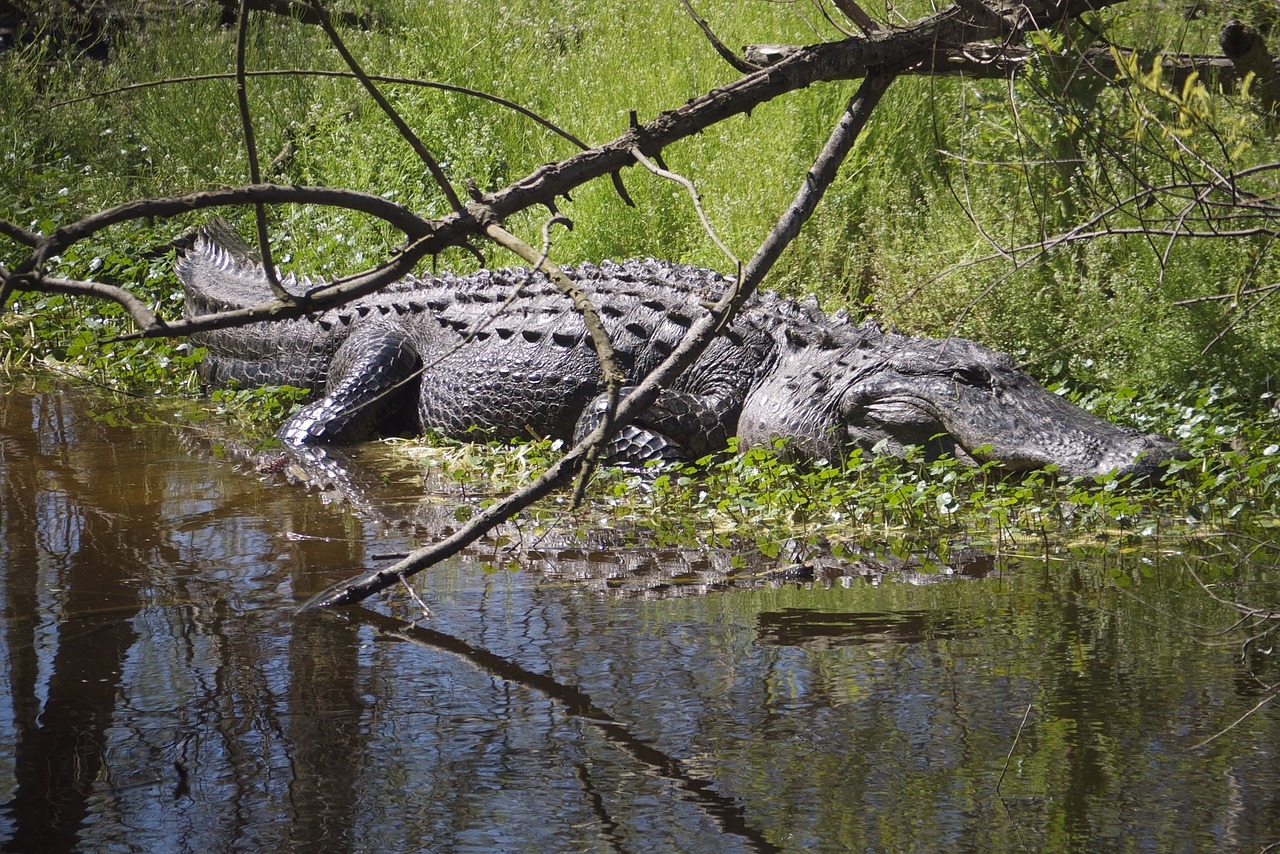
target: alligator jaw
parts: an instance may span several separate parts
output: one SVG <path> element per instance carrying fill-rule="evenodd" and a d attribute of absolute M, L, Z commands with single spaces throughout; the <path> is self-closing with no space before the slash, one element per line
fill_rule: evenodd
<path fill-rule="evenodd" d="M 1143 433 L 1116 425 L 1075 406 L 1046 390 L 1037 387 L 1038 395 L 1022 399 L 1023 406 L 986 412 L 987 417 L 974 420 L 969 412 L 940 412 L 942 426 L 959 447 L 976 460 L 997 462 L 1003 469 L 1014 472 L 1034 470 L 1052 466 L 1067 477 L 1097 477 L 1112 475 L 1138 480 L 1152 478 L 1159 480 L 1168 461 L 1186 456 L 1176 443 L 1162 436 Z"/>

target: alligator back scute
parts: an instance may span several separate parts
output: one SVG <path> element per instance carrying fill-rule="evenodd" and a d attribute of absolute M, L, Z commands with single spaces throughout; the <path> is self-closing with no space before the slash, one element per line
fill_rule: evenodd
<path fill-rule="evenodd" d="M 510 439 L 533 436 L 570 439 L 588 404 L 604 391 L 602 373 L 584 321 L 557 287 L 525 270 L 498 270 L 450 280 L 456 298 L 439 312 L 439 318 L 462 339 L 473 335 L 472 342 L 430 362 L 420 381 L 420 421 L 422 426 L 450 436 Z M 718 297 L 725 287 L 724 279 L 711 272 L 648 261 L 631 261 L 624 264 L 580 265 L 565 271 L 597 308 L 613 344 L 615 356 L 628 381 L 638 381 L 671 353 L 697 317 L 707 313 L 702 303 Z M 681 377 L 675 389 L 701 395 L 716 395 L 729 388 L 740 398 L 743 377 L 751 375 L 770 345 L 746 320 L 731 336 L 717 341 L 709 353 Z M 694 271 L 692 289 L 665 285 L 683 269 Z M 743 345 L 748 337 L 759 345 L 752 350 Z M 636 448 L 649 441 L 638 439 Z"/>

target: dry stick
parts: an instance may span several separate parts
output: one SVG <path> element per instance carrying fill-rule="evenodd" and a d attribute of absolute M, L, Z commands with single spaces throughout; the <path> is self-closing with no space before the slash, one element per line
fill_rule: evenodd
<path fill-rule="evenodd" d="M 429 88 L 488 101 L 518 113 L 534 121 L 583 150 L 589 150 L 589 146 L 572 134 L 535 112 L 513 101 L 472 88 L 428 80 L 386 75 L 368 74 L 367 79 L 376 83 Z M 143 89 L 198 82 L 226 80 L 234 80 L 235 75 L 226 73 L 200 74 L 131 84 L 93 92 L 89 94 L 53 103 L 51 107 L 61 107 L 88 100 L 99 99 Z M 269 69 L 245 72 L 244 77 L 309 76 L 327 78 L 358 79 L 352 72 L 323 69 Z"/>
<path fill-rule="evenodd" d="M 204 209 L 262 202 L 273 204 L 315 204 L 351 209 L 386 221 L 415 241 L 435 236 L 435 223 L 398 204 L 373 194 L 359 191 L 310 186 L 262 184 L 258 185 L 199 191 L 168 197 L 134 200 L 101 210 L 59 228 L 49 235 L 37 235 L 31 246 L 34 251 L 14 269 L 13 273 L 23 273 L 36 269 L 54 255 L 58 255 L 68 247 L 108 227 L 135 219 L 173 217 Z M 424 255 L 440 247 L 437 242 L 423 249 Z"/>
<path fill-rule="evenodd" d="M 603 375 L 607 405 L 600 424 L 593 435 L 599 434 L 600 439 L 587 449 L 573 495 L 572 507 L 579 506 L 585 492 L 586 483 L 597 465 L 604 442 L 613 435 L 620 391 L 626 378 L 617 361 L 610 337 L 596 307 L 578 285 L 561 270 L 547 261 L 546 254 L 538 252 L 496 223 L 488 223 L 483 230 L 486 236 L 508 249 L 548 277 L 557 288 L 571 300 L 575 311 L 581 316 L 595 350 Z"/>
<path fill-rule="evenodd" d="M 686 12 L 699 27 L 709 42 L 721 57 L 736 70 L 742 73 L 750 73 L 760 67 L 738 56 L 723 43 L 714 33 L 706 21 L 698 15 L 688 0 L 681 0 Z"/>
<path fill-rule="evenodd" d="M 0 219 L 0 236 L 8 237 L 18 243 L 30 247 L 34 247 L 40 238 L 40 234 L 28 231 L 13 223 Z"/>
<path fill-rule="evenodd" d="M 1197 750 L 1206 746 L 1238 726 L 1269 703 L 1280 697 L 1280 691 L 1274 691 L 1270 695 L 1266 696 L 1253 707 L 1243 714 L 1230 724 L 1224 728 L 1194 745 L 1189 749 Z"/>
<path fill-rule="evenodd" d="M 692 182 L 683 176 L 658 166 L 643 155 L 638 148 L 632 150 L 633 155 L 639 163 L 655 175 L 679 184 L 684 187 L 690 196 L 693 204 L 704 230 L 715 244 L 734 266 L 736 276 L 741 274 L 742 265 L 740 261 L 716 233 L 702 205 L 701 196 Z"/>
<path fill-rule="evenodd" d="M 262 183 L 261 171 L 248 99 L 245 75 L 246 67 L 246 49 L 248 22 L 248 0 L 241 0 L 237 32 L 235 86 L 236 100 L 243 132 L 251 184 L 258 185 Z M 277 300 L 291 303 L 292 297 L 281 285 L 271 253 L 267 226 L 265 205 L 260 202 L 254 205 L 259 252 L 263 262 L 263 270 L 270 289 Z"/>
<path fill-rule="evenodd" d="M 709 313 L 698 319 L 674 352 L 630 393 L 617 410 L 617 423 L 627 423 L 651 404 L 660 388 L 671 383 L 702 352 L 724 322 L 732 318 L 811 215 L 895 74 L 876 69 L 863 81 L 804 180 L 796 196 L 744 270 L 736 287 L 729 290 Z M 600 443 L 605 435 L 601 425 L 527 486 L 481 510 L 466 525 L 442 541 L 417 550 L 390 567 L 363 573 L 325 589 L 303 605 L 302 610 L 335 607 L 356 603 L 455 554 L 490 530 L 568 481 L 581 466 L 591 446 Z"/>
<path fill-rule="evenodd" d="M 881 31 L 883 27 L 873 19 L 853 0 L 833 0 L 835 6 L 866 34 L 872 34 Z"/>
<path fill-rule="evenodd" d="M 429 171 L 454 211 L 460 214 L 466 209 L 453 188 L 443 170 L 422 142 L 381 92 L 349 51 L 334 27 L 328 14 L 320 0 L 312 0 L 311 7 L 316 11 L 318 22 L 343 60 L 371 97 L 389 118 L 401 136 L 411 147 Z"/>
<path fill-rule="evenodd" d="M 996 793 L 999 794 L 1002 783 L 1007 771 L 1013 753 L 1020 739 L 1021 734 L 1025 727 L 1030 714 L 1034 706 L 1033 702 L 1027 706 L 1023 717 L 1007 755 L 1000 775 L 995 788 Z"/>
<path fill-rule="evenodd" d="M 1239 291 L 1238 293 L 1222 294 L 1190 298 L 1171 302 L 1172 306 L 1188 306 L 1206 302 L 1236 301 L 1241 297 L 1259 294 L 1269 294 L 1280 290 L 1280 283 L 1274 283 L 1269 285 Z"/>
<path fill-rule="evenodd" d="M 96 297 L 114 301 L 126 310 L 139 328 L 148 328 L 155 326 L 165 327 L 164 321 L 156 317 L 145 302 L 127 290 L 116 286 L 87 281 L 45 277 L 40 280 L 42 292 Z"/>
<path fill-rule="evenodd" d="M 139 338 L 182 335 L 200 331 L 227 328 L 266 320 L 295 318 L 318 309 L 337 305 L 376 291 L 412 273 L 420 260 L 433 251 L 431 222 L 388 200 L 366 193 L 321 187 L 262 185 L 206 191 L 176 197 L 134 201 L 90 215 L 47 236 L 37 236 L 34 244 L 38 250 L 15 270 L 5 272 L 1 289 L 5 297 L 12 291 L 61 293 L 112 300 L 126 309 L 134 319 L 139 330 L 110 340 L 134 340 Z M 309 293 L 307 300 L 271 301 L 247 308 L 174 321 L 161 320 L 127 290 L 102 283 L 52 278 L 34 270 L 38 258 L 52 248 L 53 254 L 113 224 L 143 217 L 170 217 L 200 209 L 252 203 L 259 201 L 270 203 L 311 203 L 355 210 L 383 220 L 403 231 L 411 240 L 399 253 L 376 267 L 336 280 Z"/>

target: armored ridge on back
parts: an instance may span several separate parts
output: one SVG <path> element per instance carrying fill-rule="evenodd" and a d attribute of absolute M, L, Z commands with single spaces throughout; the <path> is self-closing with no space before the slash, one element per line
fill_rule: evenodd
<path fill-rule="evenodd" d="M 607 451 L 613 460 L 627 464 L 692 459 L 722 449 L 735 434 L 744 448 L 781 440 L 793 456 L 837 460 L 851 446 L 900 454 L 908 444 L 973 462 L 994 460 L 1014 472 L 1054 464 L 1067 475 L 1151 475 L 1181 451 L 1170 439 L 1121 427 L 1091 415 L 1043 388 L 1005 356 L 968 340 L 914 338 L 828 316 L 812 305 L 765 293 L 755 296 L 706 351 L 635 423 L 623 429 Z M 534 436 L 571 440 L 596 425 L 603 407 L 603 377 L 582 320 L 554 286 L 525 269 L 406 279 L 391 290 L 308 318 L 200 333 L 191 337 L 208 351 L 202 374 L 213 385 L 297 384 L 321 395 L 289 419 L 279 434 L 289 444 L 359 441 L 381 430 L 436 433 L 459 439 L 505 440 Z M 671 353 L 691 325 L 732 282 L 710 270 L 652 260 L 582 265 L 564 270 L 597 304 L 628 382 L 637 382 Z M 176 264 L 191 315 L 244 307 L 271 298 L 265 274 L 239 238 L 208 228 Z M 310 287 L 309 281 L 286 277 L 283 284 L 296 292 Z"/>

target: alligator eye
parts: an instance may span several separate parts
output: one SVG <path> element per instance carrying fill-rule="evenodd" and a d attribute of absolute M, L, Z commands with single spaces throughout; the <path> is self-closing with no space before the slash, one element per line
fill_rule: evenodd
<path fill-rule="evenodd" d="M 967 366 L 953 369 L 952 374 L 953 380 L 970 386 L 981 388 L 991 388 L 993 384 L 992 377 L 986 369 L 979 366 Z"/>

